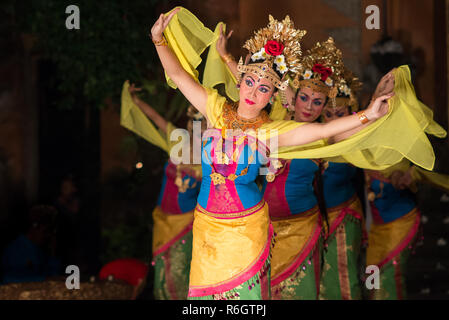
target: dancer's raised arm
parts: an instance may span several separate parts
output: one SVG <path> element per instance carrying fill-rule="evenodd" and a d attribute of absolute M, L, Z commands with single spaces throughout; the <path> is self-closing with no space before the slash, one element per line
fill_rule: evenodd
<path fill-rule="evenodd" d="M 142 91 L 141 90 L 141 88 L 137 88 L 134 84 L 130 84 L 128 88 L 128 90 L 134 103 L 139 107 L 145 115 L 155 123 L 157 127 L 165 133 L 166 133 L 167 125 L 167 120 L 160 115 L 157 111 L 148 104 L 137 97 L 136 92 Z M 128 79 L 127 82 L 129 83 Z"/>
<path fill-rule="evenodd" d="M 367 121 L 376 120 L 387 114 L 389 107 L 387 100 L 395 94 L 391 93 L 380 97 L 371 102 L 370 106 L 363 112 L 331 121 L 327 123 L 309 123 L 299 127 L 289 132 L 280 135 L 278 143 L 279 147 L 286 146 L 292 146 L 301 145 L 313 142 L 317 140 L 324 139 L 337 135 L 341 133 L 359 127 L 363 123 Z"/>
<path fill-rule="evenodd" d="M 167 74 L 177 86 L 189 102 L 199 111 L 206 117 L 206 112 L 207 94 L 205 89 L 197 82 L 184 70 L 176 56 L 167 45 L 164 37 L 163 32 L 173 17 L 180 9 L 175 9 L 167 16 L 161 14 L 159 18 L 155 23 L 151 29 L 151 36 L 154 43 L 161 62 L 164 69 Z"/>
<path fill-rule="evenodd" d="M 395 80 L 394 77 L 394 68 L 391 71 L 384 75 L 378 84 L 375 91 L 372 96 L 371 101 L 373 101 L 377 98 L 381 96 L 388 95 L 392 93 L 394 89 Z M 335 143 L 344 140 L 365 128 L 373 122 L 373 120 L 371 120 L 355 128 L 334 136 L 329 139 L 329 143 Z"/>

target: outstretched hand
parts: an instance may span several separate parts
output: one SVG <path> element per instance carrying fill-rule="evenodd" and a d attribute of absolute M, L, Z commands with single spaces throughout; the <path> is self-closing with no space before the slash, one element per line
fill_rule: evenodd
<path fill-rule="evenodd" d="M 228 40 L 231 36 L 233 32 L 233 30 L 232 30 L 226 35 L 223 29 L 223 24 L 221 24 L 220 27 L 220 35 L 217 41 L 216 46 L 217 51 L 221 57 L 222 57 L 228 54 L 227 49 L 227 42 Z"/>
<path fill-rule="evenodd" d="M 156 21 L 151 29 L 151 36 L 154 41 L 158 41 L 162 40 L 162 36 L 163 32 L 173 17 L 180 9 L 181 8 L 177 8 L 171 12 L 167 17 L 163 14 L 160 15 L 157 21 Z"/>
<path fill-rule="evenodd" d="M 393 92 L 395 83 L 394 72 L 397 68 L 394 68 L 384 75 L 379 82 L 373 95 L 373 99 L 375 99 L 381 96 L 389 94 Z"/>
<path fill-rule="evenodd" d="M 137 97 L 136 92 L 140 92 L 142 90 L 141 88 L 137 88 L 134 83 L 133 83 L 129 85 L 128 89 L 129 92 L 131 96 L 133 101 L 136 102 Z M 125 81 L 129 84 L 129 80 L 127 80 Z"/>
<path fill-rule="evenodd" d="M 395 170 L 391 175 L 390 179 L 394 187 L 399 190 L 403 190 L 411 187 L 414 181 L 412 176 L 411 175 L 410 171 L 407 171 L 403 172 L 399 170 Z"/>

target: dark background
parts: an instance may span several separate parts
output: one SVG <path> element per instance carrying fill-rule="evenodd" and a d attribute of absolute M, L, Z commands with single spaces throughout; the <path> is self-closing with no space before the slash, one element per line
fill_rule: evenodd
<path fill-rule="evenodd" d="M 62 256 L 81 267 L 82 280 L 97 274 L 102 265 L 116 258 L 133 257 L 149 262 L 151 258 L 151 213 L 158 195 L 166 154 L 120 126 L 120 95 L 123 82 L 128 78 L 145 88 L 143 98 L 168 119 L 180 124 L 185 120 L 181 114 L 187 103 L 176 91 L 168 89 L 152 43 L 148 36 L 150 28 L 161 12 L 166 12 L 178 4 L 188 8 L 212 30 L 221 19 L 235 32 L 228 46 L 235 57 L 243 54 L 242 43 L 256 29 L 265 25 L 268 13 L 281 20 L 288 13 L 299 27 L 309 31 L 304 41 L 304 49 L 332 35 L 344 54 L 345 62 L 365 83 L 365 92 L 360 98 L 365 102 L 381 74 L 373 64 L 369 51 L 375 43 L 389 36 L 402 45 L 404 51 L 401 61 L 410 64 L 418 97 L 435 112 L 435 120 L 447 129 L 447 27 L 449 3 L 443 0 L 424 1 L 412 0 L 339 0 L 296 1 L 240 0 L 219 1 L 213 0 L 170 1 L 164 0 L 104 1 L 77 1 L 81 18 L 81 30 L 65 29 L 66 8 L 72 1 L 47 0 L 35 1 L 3 1 L 0 15 L 0 250 L 23 230 L 27 211 L 34 203 L 55 204 L 61 192 L 61 181 L 71 175 L 79 206 L 72 225 L 60 242 L 60 251 L 70 247 Z M 447 246 L 437 246 L 438 240 L 448 238 L 449 204 L 440 201 L 442 192 L 423 186 L 417 195 L 422 213 L 428 218 L 424 228 L 425 243 L 417 249 L 409 264 L 409 299 L 447 299 L 449 295 L 449 263 Z M 436 170 L 448 173 L 448 140 L 432 139 L 437 155 Z M 374 4 L 380 8 L 381 29 L 368 31 L 365 26 L 365 7 Z M 143 162 L 143 169 L 136 169 L 136 162 Z M 150 287 L 142 297 L 151 298 Z"/>

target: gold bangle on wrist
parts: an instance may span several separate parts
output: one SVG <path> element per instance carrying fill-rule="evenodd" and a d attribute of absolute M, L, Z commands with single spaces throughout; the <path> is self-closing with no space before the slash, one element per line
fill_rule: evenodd
<path fill-rule="evenodd" d="M 232 61 L 234 61 L 234 59 L 232 55 L 228 53 L 229 54 L 224 55 L 222 58 L 223 61 L 227 64 Z"/>
<path fill-rule="evenodd" d="M 168 44 L 164 36 L 161 36 L 163 37 L 159 40 L 156 40 L 152 38 L 152 42 L 153 42 L 155 46 L 167 46 Z"/>
<path fill-rule="evenodd" d="M 357 113 L 357 115 L 362 124 L 365 124 L 369 122 L 370 121 L 364 112 L 365 111 L 361 111 Z"/>

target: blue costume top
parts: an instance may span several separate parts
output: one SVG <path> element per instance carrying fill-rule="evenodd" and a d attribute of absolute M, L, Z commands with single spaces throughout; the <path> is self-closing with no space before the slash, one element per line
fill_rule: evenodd
<path fill-rule="evenodd" d="M 336 207 L 352 198 L 356 192 L 355 185 L 351 182 L 356 173 L 356 167 L 346 163 L 329 162 L 327 167 L 323 174 L 323 190 L 326 206 L 329 208 Z"/>
<path fill-rule="evenodd" d="M 263 189 L 264 197 L 269 206 L 270 216 L 277 217 L 285 217 L 302 213 L 311 209 L 317 205 L 317 200 L 314 193 L 313 183 L 315 174 L 319 167 L 315 160 L 303 159 L 293 159 L 291 160 L 281 160 L 282 166 L 277 173 L 274 181 L 270 182 L 264 179 Z"/>
<path fill-rule="evenodd" d="M 257 205 L 262 201 L 262 195 L 255 181 L 262 163 L 263 155 L 256 149 L 252 145 L 251 137 L 242 135 L 222 138 L 220 131 L 215 129 L 209 131 L 209 136 L 203 137 L 202 150 L 202 178 L 200 193 L 198 199 L 198 204 L 208 211 L 221 213 L 236 212 L 248 209 Z M 226 148 L 228 143 L 233 148 Z"/>
<path fill-rule="evenodd" d="M 375 199 L 372 207 L 373 218 L 376 223 L 387 223 L 395 220 L 407 214 L 416 207 L 412 192 L 407 189 L 403 190 L 399 190 L 393 187 L 392 183 L 387 183 L 373 178 L 370 184 L 371 189 L 376 195 L 380 195 L 380 197 Z"/>
<path fill-rule="evenodd" d="M 197 198 L 200 188 L 201 172 L 194 169 L 196 168 L 200 169 L 199 166 L 193 166 L 183 165 L 177 166 L 169 160 L 164 167 L 164 175 L 162 180 L 162 184 L 157 203 L 166 214 L 179 214 L 188 212 L 194 210 L 197 203 Z"/>

